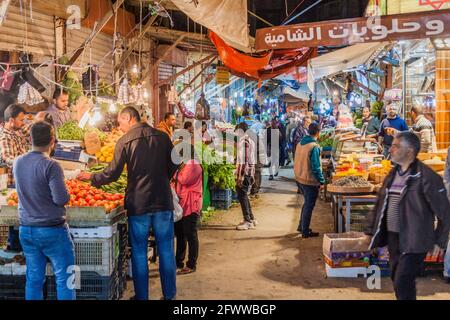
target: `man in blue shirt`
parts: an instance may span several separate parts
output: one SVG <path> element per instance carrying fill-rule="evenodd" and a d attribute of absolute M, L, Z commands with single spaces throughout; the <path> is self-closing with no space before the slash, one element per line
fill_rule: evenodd
<path fill-rule="evenodd" d="M 386 159 L 390 156 L 389 150 L 392 145 L 393 139 L 396 132 L 401 131 L 408 131 L 408 127 L 406 123 L 397 113 L 397 109 L 394 104 L 390 104 L 386 106 L 387 117 L 381 122 L 378 135 L 383 138 L 382 144 L 383 146 L 383 154 Z"/>
<path fill-rule="evenodd" d="M 48 157 L 55 144 L 55 135 L 53 126 L 46 122 L 37 122 L 31 127 L 32 151 L 16 159 L 13 166 L 13 170 L 19 202 L 19 217 L 20 223 L 19 236 L 26 260 L 27 269 L 26 278 L 26 300 L 43 300 L 43 288 L 45 277 L 47 258 L 51 261 L 56 279 L 58 300 L 75 300 L 75 291 L 68 282 L 70 275 L 70 267 L 75 265 L 74 246 L 66 222 L 66 213 L 65 206 L 70 200 L 70 196 L 65 185 L 63 170 L 57 162 Z"/>

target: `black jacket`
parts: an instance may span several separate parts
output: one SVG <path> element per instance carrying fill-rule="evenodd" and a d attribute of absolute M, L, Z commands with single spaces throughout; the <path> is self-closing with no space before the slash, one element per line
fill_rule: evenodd
<path fill-rule="evenodd" d="M 128 178 L 128 183 L 125 200 L 125 206 L 129 215 L 137 215 L 152 212 L 173 210 L 173 200 L 169 182 L 173 175 L 176 171 L 177 167 L 172 161 L 171 154 L 173 147 L 172 143 L 167 135 L 145 124 L 140 123 L 134 126 L 122 137 L 118 141 L 115 148 L 113 162 L 101 173 L 95 174 L 92 179 L 92 184 L 97 187 L 116 181 L 120 176 L 126 164 L 127 168 Z"/>
<path fill-rule="evenodd" d="M 446 193 L 442 178 L 430 168 L 417 159 L 411 166 L 411 174 L 407 181 L 405 190 L 403 190 L 399 204 L 400 208 L 400 249 L 402 253 L 426 253 L 433 249 L 435 244 L 439 245 L 442 248 L 446 248 L 450 229 L 450 205 Z M 397 166 L 390 171 L 386 178 L 382 187 L 378 194 L 378 199 L 374 210 L 368 220 L 369 224 L 366 234 L 373 235 L 370 249 L 387 246 L 387 233 L 386 212 L 388 197 L 388 191 L 392 184 L 396 174 Z M 437 227 L 435 227 L 435 218 L 437 218 Z"/>

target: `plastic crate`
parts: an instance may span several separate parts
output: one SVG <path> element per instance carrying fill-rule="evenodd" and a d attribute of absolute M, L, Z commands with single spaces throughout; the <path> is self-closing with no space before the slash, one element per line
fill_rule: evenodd
<path fill-rule="evenodd" d="M 117 223 L 111 226 L 107 226 L 91 228 L 71 228 L 69 229 L 71 234 L 74 238 L 101 238 L 105 239 L 112 238 L 114 234 L 118 231 L 118 227 Z"/>
<path fill-rule="evenodd" d="M 211 189 L 211 199 L 213 202 L 216 201 L 227 201 L 232 200 L 232 190 L 230 189 L 221 190 L 217 189 Z"/>
<path fill-rule="evenodd" d="M 98 276 L 107 277 L 111 276 L 117 266 L 120 249 L 119 246 L 119 236 L 117 232 L 110 239 L 84 238 L 74 238 L 75 254 L 75 264 L 80 267 L 82 272 L 92 272 L 97 273 Z M 51 264 L 47 264 L 47 275 L 49 276 L 53 275 L 53 272 Z"/>
<path fill-rule="evenodd" d="M 8 226 L 0 226 L 0 248 L 6 247 L 7 245 L 8 240 L 9 228 Z"/>
<path fill-rule="evenodd" d="M 225 201 L 213 201 L 211 202 L 211 206 L 217 209 L 222 210 L 228 210 L 232 205 L 232 199 Z"/>
<path fill-rule="evenodd" d="M 54 158 L 63 160 L 74 161 L 79 161 L 80 159 L 81 154 L 82 150 L 75 147 L 71 149 L 55 148 Z"/>
<path fill-rule="evenodd" d="M 236 191 L 233 191 L 232 194 L 232 200 L 234 201 L 238 201 L 238 196 Z"/>
<path fill-rule="evenodd" d="M 0 300 L 25 300 L 25 292 L 26 276 L 12 276 L 0 275 Z"/>
<path fill-rule="evenodd" d="M 76 300 L 117 300 L 119 297 L 119 279 L 116 269 L 110 277 L 101 277 L 93 272 L 81 272 L 80 285 L 80 289 L 76 289 Z M 55 276 L 47 276 L 47 300 L 56 300 L 57 298 Z"/>

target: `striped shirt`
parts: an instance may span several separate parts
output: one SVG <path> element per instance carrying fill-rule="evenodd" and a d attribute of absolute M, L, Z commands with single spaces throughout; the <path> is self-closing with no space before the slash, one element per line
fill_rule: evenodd
<path fill-rule="evenodd" d="M 400 169 L 397 169 L 396 175 L 392 184 L 388 192 L 387 222 L 387 228 L 389 232 L 400 233 L 400 211 L 399 204 L 401 196 L 402 190 L 406 187 L 406 183 L 409 176 L 409 170 L 403 173 L 400 172 Z"/>

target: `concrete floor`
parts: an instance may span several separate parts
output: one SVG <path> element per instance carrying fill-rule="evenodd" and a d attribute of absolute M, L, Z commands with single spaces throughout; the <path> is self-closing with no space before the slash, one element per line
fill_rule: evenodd
<path fill-rule="evenodd" d="M 305 300 L 312 299 L 378 300 L 395 299 L 391 282 L 387 277 L 382 279 L 381 290 L 369 290 L 364 278 L 339 279 L 326 277 L 322 253 L 322 238 L 302 239 L 296 231 L 303 198 L 297 194 L 292 169 L 284 169 L 274 181 L 269 181 L 264 177 L 262 192 L 259 199 L 252 201 L 253 210 L 259 224 L 256 230 L 236 231 L 234 226 L 242 220 L 240 207 L 236 206 L 226 212 L 218 212 L 200 231 L 200 254 L 197 272 L 189 275 L 179 276 L 177 282 L 179 300 L 190 299 L 194 300 L 211 299 L 223 300 L 238 299 L 246 300 L 265 299 Z M 431 276 L 417 280 L 419 299 L 439 299 L 450 300 L 450 286 L 439 276 Z M 312 229 L 321 233 L 333 232 L 333 222 L 329 203 L 318 200 L 313 216 Z M 162 296 L 157 265 L 151 264 L 150 299 L 158 299 Z M 122 299 L 127 299 L 133 295 L 133 284 L 131 280 Z"/>

